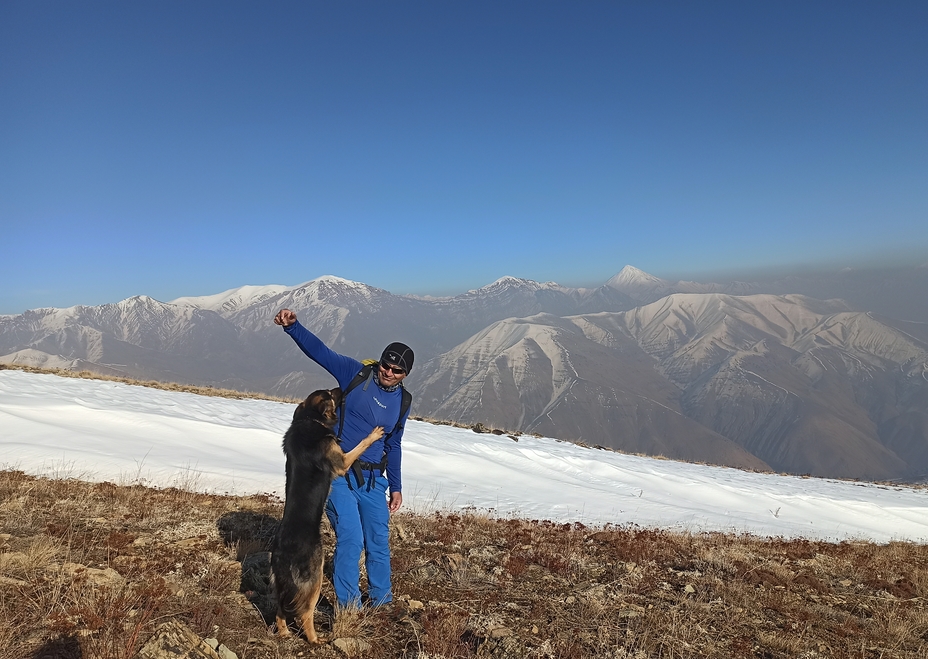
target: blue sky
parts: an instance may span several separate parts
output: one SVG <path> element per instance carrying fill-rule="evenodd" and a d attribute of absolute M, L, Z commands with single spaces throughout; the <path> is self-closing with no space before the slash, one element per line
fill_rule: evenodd
<path fill-rule="evenodd" d="M 928 262 L 928 2 L 276 2 L 55 2 L 6 0 L 0 11 L 0 314 L 38 307 L 106 303 L 142 293 L 162 300 L 215 293 L 246 284 L 295 284 L 329 273 L 398 293 L 455 294 L 508 275 L 572 285 L 599 285 L 628 264 L 671 279 L 740 269 Z"/>

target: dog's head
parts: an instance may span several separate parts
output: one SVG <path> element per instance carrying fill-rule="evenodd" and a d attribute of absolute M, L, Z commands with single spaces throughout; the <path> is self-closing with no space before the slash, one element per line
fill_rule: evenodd
<path fill-rule="evenodd" d="M 312 418 L 319 421 L 329 427 L 333 427 L 337 419 L 336 411 L 342 400 L 342 389 L 336 388 L 329 390 L 318 390 L 312 393 L 295 408 L 293 419 L 294 421 L 306 418 Z"/>

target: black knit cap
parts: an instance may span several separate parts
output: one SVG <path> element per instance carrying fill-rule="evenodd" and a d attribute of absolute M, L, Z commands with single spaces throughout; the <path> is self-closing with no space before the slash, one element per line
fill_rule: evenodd
<path fill-rule="evenodd" d="M 412 369 L 414 358 L 414 354 L 411 348 L 402 343 L 395 342 L 388 345 L 384 350 L 381 357 L 381 362 L 398 366 L 405 369 L 407 375 Z"/>

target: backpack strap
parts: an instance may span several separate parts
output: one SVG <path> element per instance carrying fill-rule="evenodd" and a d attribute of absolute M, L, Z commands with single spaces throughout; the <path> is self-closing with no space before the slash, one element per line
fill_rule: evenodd
<path fill-rule="evenodd" d="M 363 390 L 367 390 L 373 380 L 376 361 L 366 362 L 343 391 L 342 399 L 339 405 L 339 420 L 336 438 L 340 442 L 344 424 L 345 402 L 349 392 L 363 384 Z M 382 476 L 385 472 L 386 466 L 386 452 L 384 452 L 381 462 L 377 464 L 364 462 L 362 465 L 357 459 L 345 475 L 349 488 L 353 490 L 349 475 L 353 472 L 359 488 L 363 483 L 362 469 L 374 470 L 378 468 Z M 383 438 L 384 442 L 395 433 L 404 429 L 402 422 L 411 405 L 413 395 L 400 384 L 401 394 L 401 404 L 398 418 L 392 429 L 384 434 Z M 367 485 L 368 491 L 371 486 L 370 480 Z"/>
<path fill-rule="evenodd" d="M 340 441 L 343 429 L 344 421 L 344 414 L 345 402 L 349 393 L 363 382 L 365 386 L 362 388 L 366 391 L 373 379 L 374 369 L 374 364 L 364 364 L 361 369 L 354 377 L 343 392 L 342 398 L 339 407 L 339 419 L 338 430 L 335 437 Z"/>
<path fill-rule="evenodd" d="M 411 405 L 412 399 L 412 395 L 400 384 L 401 392 L 402 390 L 401 406 L 397 421 L 391 431 L 385 435 L 384 440 L 396 432 L 404 430 L 404 425 L 402 425 L 403 418 L 407 413 Z"/>

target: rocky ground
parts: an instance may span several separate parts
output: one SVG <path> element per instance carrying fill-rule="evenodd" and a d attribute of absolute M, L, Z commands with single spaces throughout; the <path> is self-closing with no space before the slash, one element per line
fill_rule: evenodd
<path fill-rule="evenodd" d="M 418 516 L 403 512 L 392 519 L 392 539 L 396 602 L 388 607 L 316 614 L 317 628 L 326 643 L 313 647 L 297 636 L 283 641 L 273 634 L 268 586 L 268 547 L 283 504 L 271 496 L 227 497 L 132 485 L 35 478 L 14 470 L 0 472 L 0 647 L 9 659 L 84 659 L 190 657 L 275 659 L 293 657 L 447 658 L 456 657 L 601 657 L 916 658 L 928 658 L 928 546 L 913 544 L 830 543 L 715 534 L 687 534 L 630 527 L 604 529 L 536 521 L 498 519 L 478 512 Z M 323 593 L 333 599 L 328 581 Z"/>

